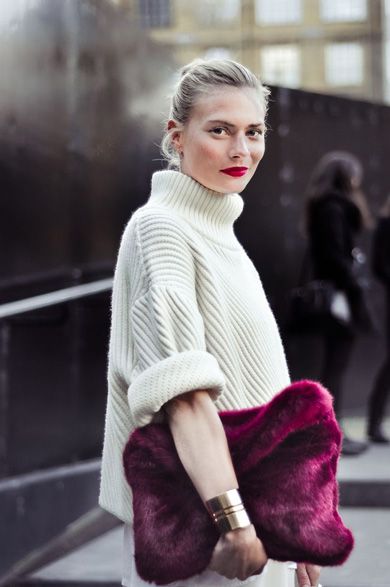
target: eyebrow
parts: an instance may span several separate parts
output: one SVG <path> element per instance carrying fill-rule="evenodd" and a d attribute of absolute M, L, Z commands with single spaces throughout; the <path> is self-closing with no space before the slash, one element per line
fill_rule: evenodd
<path fill-rule="evenodd" d="M 218 124 L 228 126 L 228 127 L 235 128 L 235 125 L 226 121 L 220 120 L 208 120 L 210 121 L 206 121 L 210 124 Z M 248 128 L 253 128 L 264 127 L 266 123 L 262 122 L 258 122 L 260 123 L 256 123 L 250 124 L 246 127 Z"/>

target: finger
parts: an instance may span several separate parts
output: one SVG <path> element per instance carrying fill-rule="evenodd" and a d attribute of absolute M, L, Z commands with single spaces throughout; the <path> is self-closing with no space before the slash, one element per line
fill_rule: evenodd
<path fill-rule="evenodd" d="M 211 570 L 215 570 L 214 568 L 216 564 L 216 559 L 215 550 L 212 555 L 211 559 L 208 566 Z"/>
<path fill-rule="evenodd" d="M 227 569 L 222 566 L 217 564 L 213 565 L 209 564 L 208 569 L 228 579 L 232 579 L 236 578 L 234 573 L 231 572 Z"/>
<path fill-rule="evenodd" d="M 260 575 L 263 572 L 265 565 L 262 565 L 261 567 L 254 571 L 251 575 L 252 576 L 256 575 Z"/>
<path fill-rule="evenodd" d="M 310 585 L 316 586 L 318 583 L 320 576 L 320 572 L 321 568 L 319 566 L 315 565 L 307 565 L 306 567 L 308 575 L 310 579 Z"/>
<path fill-rule="evenodd" d="M 208 568 L 218 574 L 228 579 L 232 579 L 236 578 L 235 572 L 230 567 L 230 565 L 227 565 L 226 561 L 221 560 L 221 559 L 215 551 L 210 562 Z"/>
<path fill-rule="evenodd" d="M 209 569 L 220 574 L 220 569 L 221 565 L 220 564 L 219 558 L 214 552 L 214 554 L 212 557 L 208 567 Z"/>
<path fill-rule="evenodd" d="M 297 566 L 297 570 L 296 570 L 299 587 L 311 587 L 311 584 L 309 576 L 307 572 L 306 565 L 303 563 L 298 563 Z"/>

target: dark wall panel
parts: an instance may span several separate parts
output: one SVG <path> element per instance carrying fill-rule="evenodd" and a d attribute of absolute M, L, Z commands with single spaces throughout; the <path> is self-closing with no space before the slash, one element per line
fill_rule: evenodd
<path fill-rule="evenodd" d="M 105 265 L 112 267 L 123 226 L 131 211 L 146 195 L 150 171 L 158 152 L 154 144 L 161 130 L 161 113 L 164 109 L 164 86 L 174 68 L 169 52 L 149 42 L 130 17 L 109 1 L 85 0 L 41 0 L 33 3 L 16 3 L 7 23 L 0 21 L 0 165 L 1 188 L 0 217 L 0 296 L 10 280 L 34 278 L 37 273 Z"/>

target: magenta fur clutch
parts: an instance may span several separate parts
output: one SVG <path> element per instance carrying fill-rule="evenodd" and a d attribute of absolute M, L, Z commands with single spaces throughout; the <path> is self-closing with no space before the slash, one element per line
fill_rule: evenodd
<path fill-rule="evenodd" d="M 336 471 L 341 442 L 341 432 L 334 415 L 331 395 L 320 384 L 310 381 L 300 381 L 287 387 L 266 404 L 260 407 L 220 413 L 228 441 L 244 505 L 269 558 L 280 561 L 308 562 L 324 566 L 342 564 L 353 549 L 353 536 L 343 523 L 338 513 L 338 489 L 336 479 Z M 219 536 L 200 498 L 179 460 L 169 428 L 167 424 L 150 424 L 133 432 L 124 450 L 123 459 L 126 477 L 133 493 L 135 556 L 137 571 L 143 579 L 161 585 L 193 576 L 206 569 Z"/>

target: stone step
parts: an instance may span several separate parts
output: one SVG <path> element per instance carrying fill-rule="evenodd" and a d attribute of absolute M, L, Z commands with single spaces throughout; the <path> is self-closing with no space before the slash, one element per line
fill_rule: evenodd
<path fill-rule="evenodd" d="M 342 505 L 354 507 L 375 507 L 390 508 L 390 444 L 386 445 L 370 444 L 367 451 L 358 456 L 342 456 L 339 461 L 338 472 L 338 477 L 340 488 L 340 500 Z M 365 420 L 361 418 L 348 418 L 343 422 L 343 426 L 348 435 L 357 440 L 365 440 Z M 385 433 L 390 437 L 390 419 L 387 419 L 384 426 Z"/>

